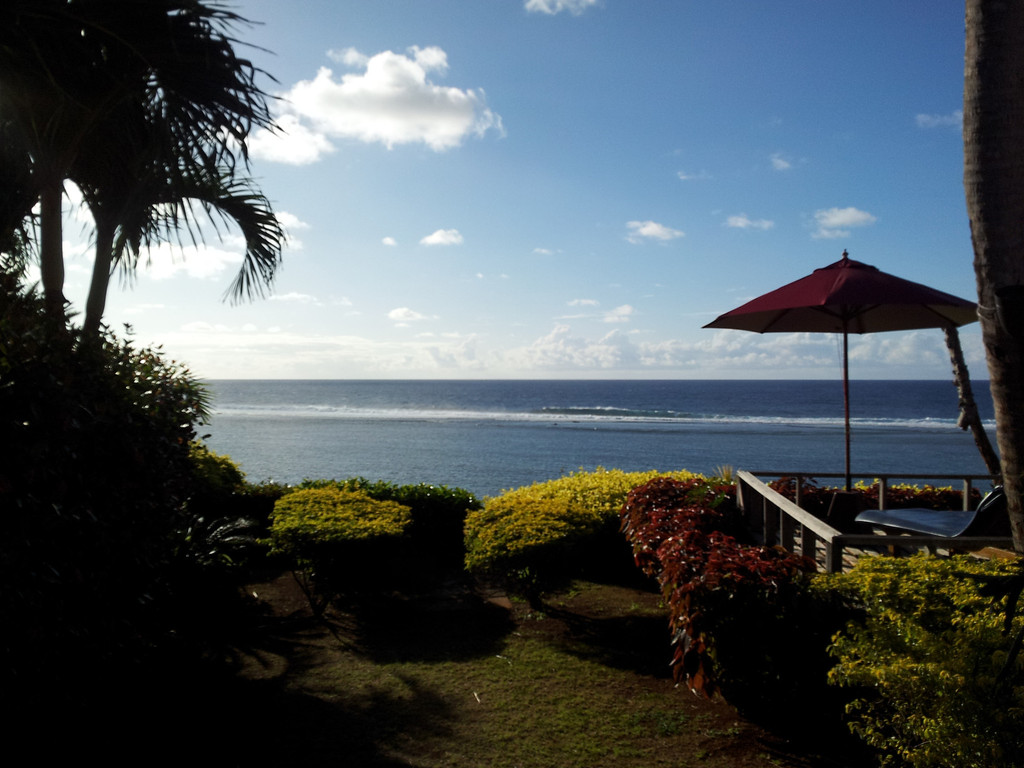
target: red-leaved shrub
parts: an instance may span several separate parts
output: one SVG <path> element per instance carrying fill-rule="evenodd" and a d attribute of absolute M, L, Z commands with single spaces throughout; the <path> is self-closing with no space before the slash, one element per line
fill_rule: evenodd
<path fill-rule="evenodd" d="M 668 606 L 675 647 L 674 670 L 677 681 L 684 682 L 694 691 L 710 697 L 720 690 L 735 704 L 756 703 L 781 682 L 782 670 L 794 660 L 788 658 L 802 644 L 786 642 L 786 635 L 799 624 L 790 608 L 807 574 L 815 571 L 813 560 L 778 549 L 741 543 L 735 535 L 735 492 L 732 486 L 711 484 L 700 478 L 684 481 L 660 477 L 631 491 L 622 510 L 622 530 L 632 545 L 637 566 L 658 580 Z"/>

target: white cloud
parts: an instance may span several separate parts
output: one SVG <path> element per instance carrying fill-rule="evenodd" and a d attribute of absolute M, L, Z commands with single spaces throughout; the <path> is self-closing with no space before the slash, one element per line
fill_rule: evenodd
<path fill-rule="evenodd" d="M 865 334 L 850 351 L 851 364 L 856 366 L 860 363 L 871 365 L 882 364 L 888 366 L 932 366 L 939 367 L 949 362 L 948 351 L 944 343 L 944 336 L 936 330 L 924 330 L 895 334 Z"/>
<path fill-rule="evenodd" d="M 457 229 L 439 229 L 429 235 L 424 237 L 420 241 L 420 245 L 435 246 L 459 245 L 463 243 L 463 237 Z"/>
<path fill-rule="evenodd" d="M 774 227 L 774 221 L 762 219 L 756 220 L 752 220 L 745 214 L 739 214 L 737 215 L 729 216 L 726 221 L 726 226 L 731 228 L 767 230 Z"/>
<path fill-rule="evenodd" d="M 704 180 L 712 178 L 708 171 L 702 171 L 695 173 L 690 173 L 683 171 L 678 171 L 677 174 L 678 178 L 685 181 L 692 180 Z"/>
<path fill-rule="evenodd" d="M 648 240 L 667 241 L 685 236 L 683 232 L 652 221 L 646 221 L 629 221 L 626 226 L 629 231 L 627 238 L 628 242 L 639 243 Z"/>
<path fill-rule="evenodd" d="M 461 373 L 494 377 L 563 377 L 588 375 L 649 378 L 660 375 L 706 378 L 756 377 L 769 378 L 837 378 L 839 362 L 837 335 L 800 333 L 763 335 L 731 330 L 700 332 L 694 339 L 628 334 L 621 326 L 594 337 L 575 333 L 568 323 L 560 323 L 531 342 L 516 347 L 488 346 L 485 339 L 474 334 L 444 333 L 411 333 L 406 338 L 383 340 L 351 335 L 336 335 L 277 328 L 258 329 L 249 321 L 232 326 L 198 319 L 179 330 L 161 334 L 159 342 L 204 378 L 230 378 L 242 371 L 255 378 L 314 378 L 459 377 Z M 857 376 L 868 378 L 920 378 L 923 370 L 937 376 L 948 375 L 948 357 L 941 332 L 934 331 L 856 336 L 850 339 L 851 366 Z M 979 330 L 967 328 L 962 339 L 969 363 L 983 364 L 984 354 Z M 405 307 L 394 311 L 400 322 L 402 317 L 432 319 Z"/>
<path fill-rule="evenodd" d="M 525 9 L 529 12 L 538 12 L 550 15 L 556 14 L 562 11 L 567 11 L 575 15 L 579 15 L 589 8 L 597 5 L 597 0 L 525 0 L 524 5 Z"/>
<path fill-rule="evenodd" d="M 180 330 L 186 333 L 193 334 L 191 333 L 201 334 L 216 333 L 233 332 L 232 328 L 224 324 L 217 324 L 204 321 L 191 321 L 182 325 Z"/>
<path fill-rule="evenodd" d="M 333 49 L 327 51 L 327 56 L 331 59 L 344 65 L 351 68 L 362 68 L 366 67 L 369 61 L 369 57 L 354 48 L 350 47 L 341 50 Z"/>
<path fill-rule="evenodd" d="M 459 371 L 472 371 L 482 365 L 477 359 L 476 337 L 466 335 L 441 339 L 424 338 L 383 341 L 352 335 L 307 334 L 273 328 L 245 331 L 218 324 L 196 322 L 164 336 L 161 340 L 169 348 L 186 351 L 190 369 L 207 378 L 232 378 L 240 370 L 257 371 L 260 378 L 322 378 L 327 370 L 335 378 L 362 377 L 408 377 L 410 370 L 425 375 L 449 376 Z"/>
<path fill-rule="evenodd" d="M 386 246 L 392 247 L 397 245 L 397 241 L 393 237 L 387 236 L 381 239 L 382 244 Z"/>
<path fill-rule="evenodd" d="M 816 210 L 814 217 L 817 228 L 811 236 L 817 239 L 835 239 L 849 236 L 851 228 L 871 225 L 877 221 L 876 217 L 865 211 L 860 210 L 853 207 L 835 208 Z"/>
<path fill-rule="evenodd" d="M 631 305 L 622 305 L 606 312 L 603 318 L 604 322 L 609 323 L 627 323 L 635 310 Z"/>
<path fill-rule="evenodd" d="M 318 304 L 320 303 L 315 296 L 298 292 L 290 292 L 285 294 L 276 294 L 269 297 L 271 301 L 276 301 L 285 303 L 304 304 Z"/>
<path fill-rule="evenodd" d="M 166 305 L 161 303 L 143 303 L 127 307 L 122 310 L 124 314 L 129 316 L 138 315 L 145 315 L 155 310 L 161 310 L 165 309 Z"/>
<path fill-rule="evenodd" d="M 295 215 L 285 211 L 276 211 L 275 215 L 281 225 L 290 231 L 309 229 L 309 224 L 301 220 Z"/>
<path fill-rule="evenodd" d="M 310 225 L 300 219 L 295 215 L 284 211 L 276 211 L 275 215 L 285 232 L 287 248 L 293 251 L 301 250 L 303 246 L 302 241 L 296 236 L 296 232 L 309 229 Z"/>
<path fill-rule="evenodd" d="M 676 341 L 656 345 L 665 352 L 664 364 L 674 367 L 681 365 L 685 359 L 698 362 L 701 368 L 713 369 L 721 374 L 742 374 L 753 367 L 766 377 L 792 378 L 795 372 L 820 377 L 834 376 L 838 371 L 840 337 L 836 334 L 800 333 L 768 334 L 763 335 L 734 330 L 720 330 L 695 345 L 673 347 Z M 887 334 L 867 334 L 850 337 L 851 375 L 867 378 L 919 378 L 921 370 L 933 371 L 939 375 L 948 374 L 949 361 L 943 335 L 937 329 Z M 964 349 L 969 359 L 984 359 L 975 344 L 976 336 L 964 337 Z M 651 347 L 644 347 L 642 352 L 647 352 Z"/>
<path fill-rule="evenodd" d="M 68 273 L 75 273 L 91 275 L 93 271 L 93 266 L 95 259 L 95 250 L 92 243 L 84 239 L 75 241 L 62 240 L 62 252 L 65 258 L 65 268 Z"/>
<path fill-rule="evenodd" d="M 777 152 L 772 154 L 769 158 L 773 169 L 781 171 L 791 169 L 792 163 L 781 154 Z"/>
<path fill-rule="evenodd" d="M 406 307 L 401 307 L 389 311 L 387 317 L 391 320 L 395 322 L 397 327 L 406 327 L 411 323 L 424 321 L 431 318 L 421 313 Z"/>
<path fill-rule="evenodd" d="M 275 119 L 279 130 L 275 133 L 264 129 L 256 130 L 248 141 L 249 151 L 254 158 L 294 165 L 307 165 L 319 161 L 322 157 L 335 151 L 327 136 L 304 125 L 298 116 L 293 114 L 282 114 Z"/>
<path fill-rule="evenodd" d="M 201 243 L 197 245 L 179 246 L 169 243 L 162 243 L 141 255 L 139 273 L 144 274 L 154 280 L 165 280 L 180 275 L 200 279 L 209 279 L 221 276 L 229 268 L 235 268 L 243 262 L 244 243 L 236 251 L 226 250 Z"/>
<path fill-rule="evenodd" d="M 336 76 L 330 68 L 321 67 L 313 79 L 297 82 L 283 96 L 279 123 L 281 135 L 259 133 L 252 138 L 253 155 L 266 159 L 297 164 L 312 163 L 334 149 L 330 139 L 350 139 L 367 143 L 381 143 L 390 149 L 396 145 L 422 143 L 436 151 L 446 150 L 460 145 L 468 135 L 482 136 L 492 129 L 503 135 L 502 118 L 487 107 L 483 89 L 463 89 L 435 84 L 429 77 L 433 74 L 443 75 L 448 69 L 447 54 L 439 47 L 420 48 L 413 46 L 404 54 L 386 50 L 369 57 L 353 49 L 329 53 L 331 57 L 350 69 L 363 70 Z"/>
<path fill-rule="evenodd" d="M 92 274 L 92 266 L 95 259 L 95 253 L 88 250 L 73 256 L 69 256 L 69 250 L 66 248 L 63 252 L 65 255 L 65 279 L 70 280 L 76 275 L 85 278 Z"/>
<path fill-rule="evenodd" d="M 573 299 L 566 303 L 570 306 L 596 306 L 600 303 L 596 300 L 592 299 Z"/>
<path fill-rule="evenodd" d="M 961 110 L 956 110 L 953 112 L 945 115 L 935 114 L 917 114 L 915 118 L 916 124 L 920 128 L 954 127 L 958 129 L 962 127 L 963 119 L 963 114 Z"/>
<path fill-rule="evenodd" d="M 560 324 L 528 346 L 509 350 L 503 356 L 503 364 L 513 370 L 540 370 L 605 369 L 631 367 L 637 362 L 637 355 L 628 338 L 617 329 L 595 341 L 573 335 L 570 326 Z"/>

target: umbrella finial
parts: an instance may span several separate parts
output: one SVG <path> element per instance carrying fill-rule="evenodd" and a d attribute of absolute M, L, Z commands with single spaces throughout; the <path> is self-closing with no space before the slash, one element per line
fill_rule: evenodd
<path fill-rule="evenodd" d="M 848 260 L 848 253 L 846 249 L 845 248 L 842 254 L 842 259 L 844 260 Z"/>

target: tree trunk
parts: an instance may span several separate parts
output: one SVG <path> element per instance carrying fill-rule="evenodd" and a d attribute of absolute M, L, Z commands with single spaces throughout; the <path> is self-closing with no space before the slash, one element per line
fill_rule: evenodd
<path fill-rule="evenodd" d="M 961 413 L 957 424 L 962 430 L 970 429 L 988 472 L 992 475 L 1001 476 L 1001 463 L 990 442 L 981 420 L 974 397 L 969 375 L 956 327 L 944 328 L 947 347 L 950 354 L 955 384 L 957 388 Z"/>
<path fill-rule="evenodd" d="M 116 227 L 101 213 L 94 211 L 94 217 L 96 221 L 96 245 L 94 266 L 86 306 L 83 332 L 87 338 L 98 336 L 104 311 L 110 278 L 113 253 L 113 244 Z"/>
<path fill-rule="evenodd" d="M 1024 3 L 1014 0 L 966 0 L 966 31 L 964 109 L 964 184 L 974 252 L 974 262 L 979 298 L 979 312 L 994 404 L 999 451 L 1015 550 L 1024 552 L 1024 333 Z"/>
<path fill-rule="evenodd" d="M 63 190 L 62 185 L 59 181 L 45 184 L 40 195 L 40 263 L 41 279 L 47 310 L 50 316 L 63 322 L 65 309 L 65 298 L 63 293 L 64 279 L 64 266 L 62 244 L 62 210 Z"/>

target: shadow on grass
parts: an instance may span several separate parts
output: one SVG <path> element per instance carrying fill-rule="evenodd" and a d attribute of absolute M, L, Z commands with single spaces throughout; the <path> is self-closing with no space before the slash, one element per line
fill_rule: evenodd
<path fill-rule="evenodd" d="M 404 694 L 397 696 L 373 690 L 366 692 L 341 691 L 329 701 L 311 694 L 285 690 L 277 683 L 242 681 L 236 692 L 239 702 L 237 712 L 250 712 L 249 723 L 266 723 L 266 728 L 257 729 L 257 742 L 237 764 L 277 766 L 292 765 L 311 765 L 327 761 L 347 765 L 386 768 L 409 764 L 406 760 L 386 754 L 399 738 L 414 739 L 420 734 L 433 736 L 446 733 L 451 715 L 448 706 L 441 697 L 406 678 Z M 254 735 L 250 724 L 249 734 Z"/>
<path fill-rule="evenodd" d="M 547 608 L 547 615 L 564 623 L 568 631 L 560 641 L 562 648 L 568 653 L 618 669 L 632 671 L 642 675 L 663 679 L 672 677 L 671 663 L 673 651 L 670 644 L 666 618 L 662 616 L 624 615 L 596 618 L 557 608 Z"/>
<path fill-rule="evenodd" d="M 352 625 L 356 652 L 377 663 L 402 662 L 440 662 L 470 660 L 499 653 L 506 637 L 515 627 L 509 610 L 487 600 L 470 589 L 459 586 L 427 595 L 391 597 L 360 605 L 351 614 L 355 620 Z"/>
<path fill-rule="evenodd" d="M 81 688 L 74 697 L 60 696 L 44 699 L 38 692 L 5 720 L 5 730 L 13 741 L 23 743 L 29 763 L 41 765 L 82 764 L 94 758 L 106 766 L 210 765 L 225 768 L 233 766 L 279 766 L 333 764 L 387 768 L 410 765 L 394 752 L 394 745 L 446 734 L 453 714 L 443 698 L 415 680 L 402 677 L 400 691 L 339 689 L 328 695 L 289 688 L 290 673 L 254 680 L 235 676 L 227 669 L 202 666 L 195 668 L 142 668 L 103 677 L 88 675 L 67 683 Z M 275 650 L 284 650 L 288 643 L 280 638 L 274 642 Z M 299 656 L 303 653 L 301 640 L 294 649 Z"/>
<path fill-rule="evenodd" d="M 614 668 L 631 671 L 644 676 L 663 679 L 671 679 L 673 650 L 670 639 L 667 616 L 629 612 L 624 604 L 614 605 L 614 596 L 603 603 L 591 601 L 598 613 L 575 610 L 570 600 L 567 607 L 544 604 L 543 615 L 565 627 L 564 633 L 552 632 L 549 639 L 567 653 Z M 768 708 L 740 712 L 766 732 L 765 751 L 788 764 L 819 768 L 845 768 L 869 765 L 873 762 L 866 747 L 850 733 L 841 720 L 841 702 L 833 689 L 823 689 L 819 698 L 781 707 L 772 707 L 769 702 L 783 700 L 785 696 L 772 695 L 765 699 Z"/>
<path fill-rule="evenodd" d="M 430 580 L 403 592 L 359 592 L 336 598 L 319 619 L 314 616 L 308 602 L 292 579 L 283 575 L 262 585 L 260 591 L 274 603 L 273 609 L 265 602 L 261 607 L 267 612 L 254 635 L 240 639 L 247 653 L 260 650 L 287 656 L 294 662 L 302 663 L 304 639 L 321 632 L 329 632 L 339 647 L 377 663 L 466 661 L 499 653 L 506 637 L 516 627 L 507 603 L 495 598 L 493 589 L 480 589 L 476 583 L 462 575 Z M 282 642 L 292 648 L 277 648 Z"/>

